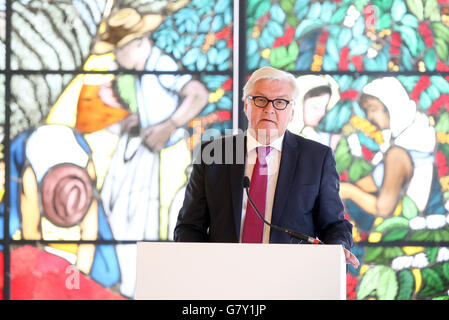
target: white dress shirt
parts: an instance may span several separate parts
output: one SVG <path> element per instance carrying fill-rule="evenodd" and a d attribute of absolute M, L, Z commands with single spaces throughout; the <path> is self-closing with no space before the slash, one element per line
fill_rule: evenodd
<path fill-rule="evenodd" d="M 268 145 L 272 148 L 266 159 L 268 170 L 267 189 L 265 213 L 265 221 L 271 222 L 272 211 L 279 170 L 282 148 L 282 144 L 284 135 L 283 135 Z M 256 148 L 264 145 L 257 141 L 248 131 L 247 136 L 246 145 L 247 149 L 245 171 L 245 176 L 251 178 L 252 176 L 253 169 L 255 165 L 257 157 L 257 153 Z M 249 205 L 245 190 L 243 190 L 243 198 L 240 233 L 239 238 L 240 243 L 242 240 L 243 229 L 247 205 Z M 264 224 L 263 237 L 263 243 L 269 243 L 270 229 L 268 225 Z M 262 208 L 258 208 L 260 212 Z"/>

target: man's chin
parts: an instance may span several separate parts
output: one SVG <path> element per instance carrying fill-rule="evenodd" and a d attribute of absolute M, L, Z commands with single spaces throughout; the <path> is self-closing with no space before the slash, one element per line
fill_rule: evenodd
<path fill-rule="evenodd" d="M 257 139 L 260 143 L 264 144 L 268 144 L 270 143 L 277 138 L 282 135 L 282 134 L 274 124 L 273 125 L 273 126 L 264 127 L 260 128 L 257 129 Z"/>

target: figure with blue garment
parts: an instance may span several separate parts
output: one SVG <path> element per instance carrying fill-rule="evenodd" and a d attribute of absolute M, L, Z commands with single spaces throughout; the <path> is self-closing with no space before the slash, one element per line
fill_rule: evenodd
<path fill-rule="evenodd" d="M 132 86 L 135 90 L 136 111 L 131 113 L 122 120 L 120 136 L 101 190 L 101 196 L 105 210 L 115 240 L 158 240 L 163 239 L 161 228 L 163 216 L 161 212 L 161 196 L 163 179 L 177 178 L 176 175 L 184 175 L 188 162 L 179 174 L 174 169 L 171 177 L 161 177 L 161 153 L 165 150 L 176 147 L 190 154 L 183 126 L 201 112 L 208 102 L 208 92 L 204 85 L 190 75 L 173 74 L 179 70 L 177 62 L 152 44 L 148 34 L 162 22 L 162 16 L 155 14 L 141 15 L 133 9 L 125 8 L 113 12 L 107 21 L 107 27 L 93 48 L 94 54 L 104 54 L 113 50 L 115 56 L 115 60 L 120 69 L 144 71 L 143 75 L 135 76 Z M 133 297 L 135 293 L 135 273 L 136 247 L 132 245 L 116 245 L 121 272 L 120 292 L 126 296 Z M 179 152 L 172 161 L 176 161 L 176 157 L 184 158 Z"/>
<path fill-rule="evenodd" d="M 92 161 L 90 148 L 81 135 L 68 126 L 60 125 L 43 125 L 35 129 L 27 130 L 13 140 L 10 150 L 10 204 L 9 227 L 10 237 L 14 239 L 55 241 L 112 240 L 112 234 L 105 217 L 101 201 L 95 189 L 96 173 Z M 43 251 L 62 257 L 82 272 L 105 287 L 111 287 L 119 281 L 120 276 L 115 249 L 112 245 L 102 244 L 97 245 L 86 243 L 50 243 L 43 247 Z"/>

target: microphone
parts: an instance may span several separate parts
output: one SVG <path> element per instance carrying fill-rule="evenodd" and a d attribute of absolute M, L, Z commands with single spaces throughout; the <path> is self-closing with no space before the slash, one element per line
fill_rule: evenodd
<path fill-rule="evenodd" d="M 300 240 L 305 241 L 312 244 L 323 244 L 323 242 L 322 242 L 317 238 L 310 237 L 301 233 L 295 232 L 290 230 L 270 223 L 264 219 L 255 205 L 250 196 L 248 191 L 250 184 L 250 180 L 246 175 L 243 179 L 243 188 L 244 186 L 249 201 L 251 205 L 256 212 L 258 216 L 263 222 L 269 226 L 274 229 L 285 233 L 296 239 Z"/>

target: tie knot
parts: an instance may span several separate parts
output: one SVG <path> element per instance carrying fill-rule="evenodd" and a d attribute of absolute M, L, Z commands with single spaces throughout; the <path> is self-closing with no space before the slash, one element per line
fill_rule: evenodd
<path fill-rule="evenodd" d="M 268 146 L 260 146 L 256 148 L 258 160 L 259 160 L 260 164 L 265 165 L 266 165 L 266 157 L 270 152 L 272 149 L 272 147 Z"/>

